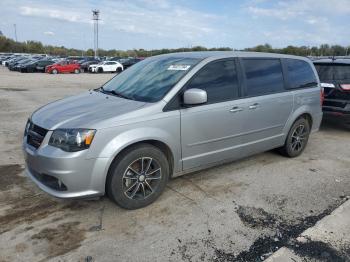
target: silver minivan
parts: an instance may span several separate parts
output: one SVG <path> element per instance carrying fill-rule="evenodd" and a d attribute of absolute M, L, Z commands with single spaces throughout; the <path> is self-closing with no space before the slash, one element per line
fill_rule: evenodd
<path fill-rule="evenodd" d="M 306 58 L 286 55 L 245 52 L 191 52 L 162 55 L 148 58 L 117 75 L 101 87 L 87 92 L 51 103 L 35 111 L 26 124 L 23 142 L 26 164 L 26 173 L 41 189 L 54 196 L 62 198 L 94 197 L 106 194 L 120 206 L 129 209 L 136 209 L 152 203 L 161 194 L 170 178 L 276 148 L 285 156 L 294 157 L 300 155 L 306 147 L 310 132 L 318 130 L 322 117 L 320 83 L 313 64 Z"/>

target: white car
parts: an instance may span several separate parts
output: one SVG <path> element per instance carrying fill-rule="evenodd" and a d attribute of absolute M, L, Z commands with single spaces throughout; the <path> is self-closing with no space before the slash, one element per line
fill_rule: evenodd
<path fill-rule="evenodd" d="M 119 72 L 123 71 L 123 65 L 120 63 L 116 61 L 105 61 L 98 64 L 94 64 L 89 66 L 89 72 L 99 73 L 108 72 Z"/>

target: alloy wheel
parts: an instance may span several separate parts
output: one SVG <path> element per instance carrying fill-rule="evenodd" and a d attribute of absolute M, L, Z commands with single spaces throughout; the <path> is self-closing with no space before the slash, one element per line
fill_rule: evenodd
<path fill-rule="evenodd" d="M 158 162 L 154 159 L 150 157 L 143 157 L 138 159 L 137 159 L 130 164 L 125 171 L 122 178 L 123 182 L 123 191 L 126 196 L 131 199 L 136 200 L 143 200 L 147 198 L 155 192 L 161 181 L 162 175 L 161 167 Z"/>
<path fill-rule="evenodd" d="M 302 125 L 297 126 L 294 130 L 291 137 L 291 147 L 292 151 L 297 152 L 301 151 L 304 147 L 307 139 L 308 133 L 308 132 L 304 124 L 300 124 Z"/>

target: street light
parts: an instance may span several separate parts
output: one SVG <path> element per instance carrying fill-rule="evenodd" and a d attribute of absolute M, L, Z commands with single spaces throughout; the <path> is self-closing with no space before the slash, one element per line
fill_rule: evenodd
<path fill-rule="evenodd" d="M 92 21 L 93 19 L 94 27 L 94 49 L 95 59 L 98 55 L 98 24 L 100 11 L 96 9 L 94 10 L 92 10 L 93 16 Z"/>

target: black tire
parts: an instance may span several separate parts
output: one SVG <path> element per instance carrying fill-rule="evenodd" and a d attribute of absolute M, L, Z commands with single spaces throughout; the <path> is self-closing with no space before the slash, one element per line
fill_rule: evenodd
<path fill-rule="evenodd" d="M 148 144 L 139 144 L 126 149 L 112 164 L 108 176 L 106 184 L 107 195 L 116 203 L 121 207 L 127 209 L 136 209 L 144 207 L 154 202 L 161 194 L 163 192 L 169 178 L 169 165 L 166 156 L 158 148 Z M 144 168 L 140 168 L 142 164 Z"/>
<path fill-rule="evenodd" d="M 103 71 L 104 73 L 103 68 L 99 67 L 97 71 L 99 73 L 103 73 Z"/>
<path fill-rule="evenodd" d="M 80 72 L 80 70 L 79 69 L 75 69 L 74 72 L 75 74 L 79 74 Z"/>
<path fill-rule="evenodd" d="M 295 121 L 290 130 L 286 139 L 284 146 L 279 149 L 280 153 L 283 155 L 291 158 L 299 156 L 304 150 L 306 147 L 309 138 L 310 132 L 310 124 L 308 120 L 304 118 L 300 118 Z"/>
<path fill-rule="evenodd" d="M 58 74 L 59 73 L 57 69 L 53 69 L 51 73 L 54 74 Z"/>
<path fill-rule="evenodd" d="M 119 67 L 116 69 L 116 73 L 121 73 L 122 72 L 122 68 Z"/>

